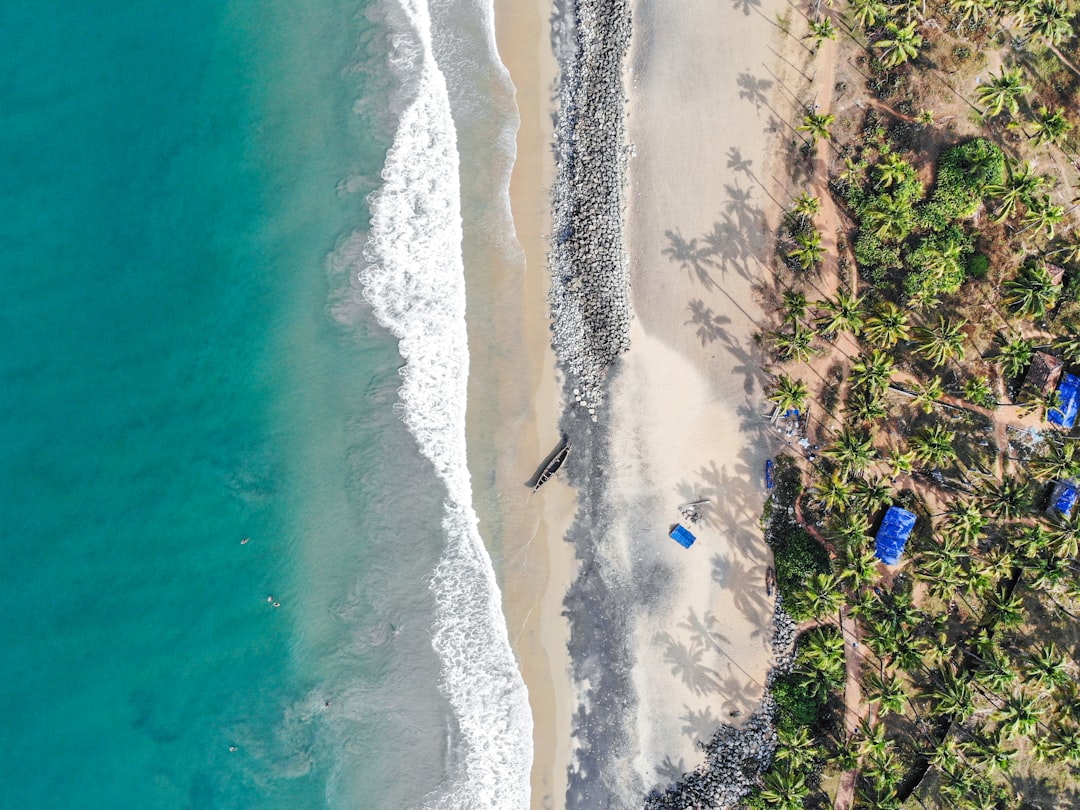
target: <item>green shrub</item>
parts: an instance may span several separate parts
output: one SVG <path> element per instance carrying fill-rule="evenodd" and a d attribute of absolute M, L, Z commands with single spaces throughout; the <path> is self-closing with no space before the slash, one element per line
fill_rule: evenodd
<path fill-rule="evenodd" d="M 985 254 L 979 253 L 974 253 L 968 257 L 965 267 L 965 272 L 969 279 L 984 279 L 988 274 L 990 266 L 990 259 Z"/>
<path fill-rule="evenodd" d="M 789 673 L 776 677 L 770 689 L 777 706 L 776 724 L 779 728 L 790 731 L 802 726 L 814 728 L 819 724 L 819 720 L 827 703 L 826 698 L 812 696 L 800 681 L 801 676 L 795 673 Z"/>
<path fill-rule="evenodd" d="M 933 231 L 942 231 L 957 220 L 967 218 L 975 214 L 988 186 L 1001 183 L 1005 175 L 1005 160 L 1000 148 L 985 139 L 977 138 L 953 146 L 943 152 L 938 162 L 936 185 L 930 198 L 918 208 L 919 221 L 923 227 Z"/>

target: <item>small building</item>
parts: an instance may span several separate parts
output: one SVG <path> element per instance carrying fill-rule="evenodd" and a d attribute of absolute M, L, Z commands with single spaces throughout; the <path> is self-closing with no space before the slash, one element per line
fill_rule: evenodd
<path fill-rule="evenodd" d="M 1077 501 L 1077 487 L 1075 483 L 1064 481 L 1058 481 L 1053 488 L 1050 499 L 1050 505 L 1046 510 L 1052 514 L 1059 515 L 1067 519 L 1071 517 Z"/>
<path fill-rule="evenodd" d="M 1040 395 L 1045 396 L 1055 389 L 1060 379 L 1064 366 L 1063 361 L 1059 358 L 1042 351 L 1036 351 L 1023 381 L 1022 387 L 1035 389 Z"/>
<path fill-rule="evenodd" d="M 669 536 L 685 548 L 689 549 L 697 538 L 688 530 L 679 523 L 671 531 Z"/>
<path fill-rule="evenodd" d="M 1080 378 L 1072 374 L 1065 374 L 1057 390 L 1060 401 L 1060 405 L 1051 409 L 1048 414 L 1048 421 L 1057 426 L 1067 429 L 1073 428 L 1080 405 Z"/>
<path fill-rule="evenodd" d="M 916 521 L 916 517 L 912 512 L 896 506 L 892 506 L 887 510 L 875 538 L 876 543 L 875 556 L 887 565 L 894 565 L 899 561 Z"/>

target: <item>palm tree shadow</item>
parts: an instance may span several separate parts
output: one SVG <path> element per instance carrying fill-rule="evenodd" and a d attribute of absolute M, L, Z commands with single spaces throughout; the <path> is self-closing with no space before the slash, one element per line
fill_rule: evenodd
<path fill-rule="evenodd" d="M 672 261 L 678 264 L 708 289 L 719 287 L 712 277 L 709 267 L 711 251 L 707 248 L 703 249 L 698 246 L 698 241 L 695 237 L 687 241 L 675 230 L 666 230 L 665 235 L 671 244 L 660 252 Z"/>
<path fill-rule="evenodd" d="M 672 759 L 671 755 L 666 755 L 664 759 L 660 765 L 655 766 L 655 770 L 659 779 L 662 784 L 678 783 L 687 773 L 687 767 L 684 760 L 680 758 L 676 761 Z"/>
<path fill-rule="evenodd" d="M 689 631 L 691 635 L 693 645 L 719 650 L 721 643 L 729 643 L 729 639 L 714 629 L 717 625 L 716 618 L 710 613 L 706 613 L 703 618 L 699 618 L 691 606 L 686 619 L 678 625 L 682 629 Z"/>
<path fill-rule="evenodd" d="M 719 691 L 719 673 L 703 664 L 701 659 L 706 651 L 706 647 L 696 642 L 690 645 L 681 643 L 666 631 L 654 635 L 654 644 L 663 647 L 663 660 L 671 666 L 671 673 L 678 676 L 684 685 L 688 687 L 694 694 L 703 695 Z"/>
<path fill-rule="evenodd" d="M 716 313 L 700 299 L 692 299 L 688 305 L 691 315 L 690 319 L 684 323 L 688 325 L 697 325 L 696 333 L 703 346 L 719 339 L 725 334 L 724 325 L 732 324 L 731 318 Z"/>
<path fill-rule="evenodd" d="M 759 109 L 769 101 L 768 91 L 770 91 L 774 84 L 772 80 L 759 78 L 753 75 L 748 69 L 738 75 L 737 79 L 738 93 L 739 97 L 754 104 L 755 108 Z"/>
<path fill-rule="evenodd" d="M 684 722 L 682 733 L 693 741 L 707 741 L 713 736 L 722 722 L 712 715 L 712 706 L 707 706 L 700 711 L 694 711 L 684 703 L 685 714 L 679 718 Z"/>
<path fill-rule="evenodd" d="M 752 11 L 759 11 L 761 4 L 761 0 L 733 0 L 733 8 L 737 10 L 742 10 L 745 16 L 749 16 Z"/>

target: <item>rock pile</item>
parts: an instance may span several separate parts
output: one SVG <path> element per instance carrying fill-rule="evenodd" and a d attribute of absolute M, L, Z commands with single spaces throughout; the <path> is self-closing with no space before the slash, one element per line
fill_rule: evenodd
<path fill-rule="evenodd" d="M 629 348 L 629 273 L 623 242 L 624 183 L 628 153 L 624 133 L 625 100 L 622 71 L 631 33 L 629 0 L 578 0 L 574 7 L 576 45 L 562 63 L 558 121 L 556 126 L 557 178 L 553 192 L 554 230 L 549 258 L 553 278 L 549 298 L 552 316 L 553 346 L 577 401 L 592 414 L 602 401 L 606 370 L 615 358 Z"/>
<path fill-rule="evenodd" d="M 774 727 L 775 704 L 767 688 L 765 698 L 741 729 L 724 724 L 704 746 L 707 762 L 692 773 L 685 774 L 679 782 L 663 791 L 655 790 L 645 800 L 645 810 L 687 810 L 701 808 L 733 808 L 757 784 L 760 774 L 769 767 L 777 746 L 777 737 Z M 767 679 L 768 688 L 776 675 L 790 671 L 793 662 L 796 625 L 783 609 L 778 596 L 774 613 L 774 628 L 772 644 L 776 662 Z"/>

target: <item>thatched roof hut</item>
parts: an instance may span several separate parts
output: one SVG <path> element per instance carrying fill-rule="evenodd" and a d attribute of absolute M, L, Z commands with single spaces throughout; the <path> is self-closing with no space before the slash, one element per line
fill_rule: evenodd
<path fill-rule="evenodd" d="M 1046 395 L 1055 390 L 1061 376 L 1064 366 L 1063 361 L 1059 358 L 1042 351 L 1037 351 L 1034 355 L 1031 364 L 1023 381 L 1023 387 L 1029 387 L 1034 389 L 1042 395 Z"/>

